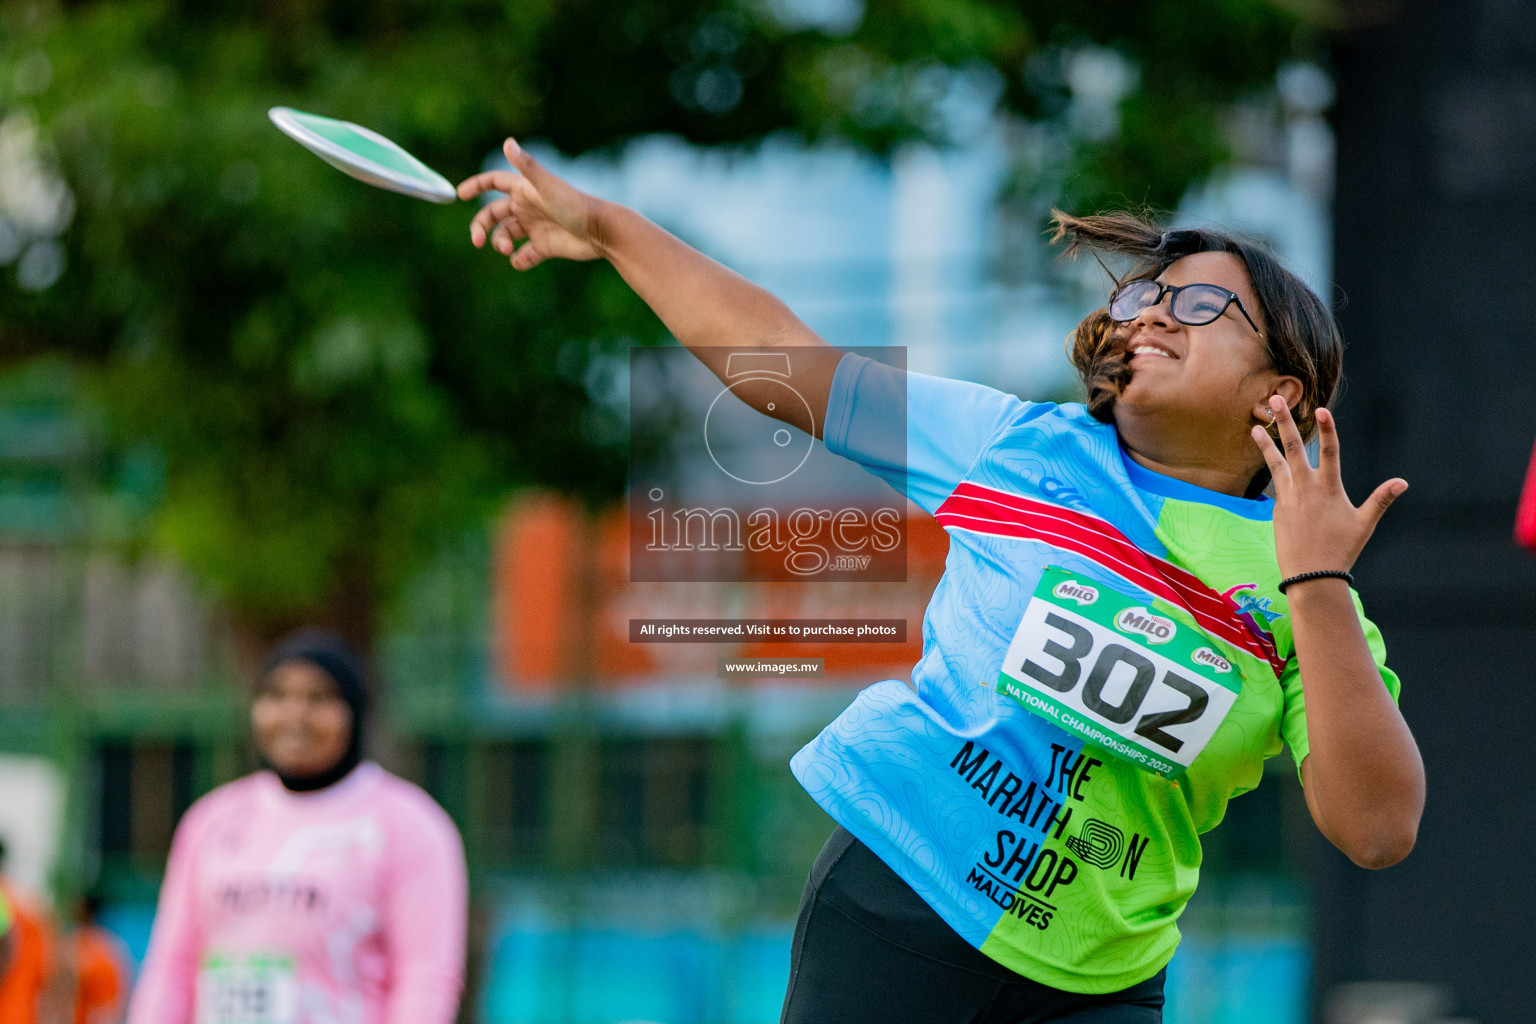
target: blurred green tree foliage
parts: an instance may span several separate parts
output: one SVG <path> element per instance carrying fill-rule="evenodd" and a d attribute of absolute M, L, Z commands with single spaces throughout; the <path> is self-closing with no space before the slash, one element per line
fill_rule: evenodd
<path fill-rule="evenodd" d="M 486 516 L 511 488 L 535 483 L 602 500 L 622 491 L 625 425 L 591 396 L 602 353 L 661 339 L 661 328 L 607 267 L 562 265 L 521 276 L 467 243 L 468 210 L 433 207 L 352 183 L 276 133 L 264 114 L 275 103 L 347 118 L 380 130 L 452 177 L 475 171 L 508 131 L 573 153 L 615 148 L 634 135 L 669 131 L 703 144 L 744 145 L 781 130 L 885 152 L 908 139 L 945 143 L 958 92 L 1040 125 L 1065 125 L 1074 115 L 1073 54 L 1114 51 L 1133 72 L 1117 130 L 1075 133 L 1059 196 L 1080 210 L 1117 196 L 1168 205 L 1223 158 L 1219 115 L 1228 104 L 1263 88 L 1311 36 L 1296 10 L 1263 0 L 651 0 L 5 0 L 0 18 L 0 258 L 26 254 L 0 285 L 0 366 L 60 352 L 88 367 L 119 438 L 155 444 L 166 468 L 153 536 L 214 585 L 254 636 L 307 617 L 329 620 L 366 639 L 379 607 L 440 543 Z"/>

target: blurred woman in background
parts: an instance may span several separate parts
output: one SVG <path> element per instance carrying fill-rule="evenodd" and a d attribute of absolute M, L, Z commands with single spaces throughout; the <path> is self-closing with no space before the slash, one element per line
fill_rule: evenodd
<path fill-rule="evenodd" d="M 455 1018 L 463 983 L 466 919 L 466 868 L 461 840 L 449 817 L 421 790 L 363 759 L 368 689 L 361 663 L 337 635 L 304 630 L 280 642 L 265 664 L 251 712 L 254 740 L 266 768 L 209 793 L 190 808 L 177 828 L 143 969 L 130 1007 L 129 1024 L 222 1024 L 447 1024 Z"/>

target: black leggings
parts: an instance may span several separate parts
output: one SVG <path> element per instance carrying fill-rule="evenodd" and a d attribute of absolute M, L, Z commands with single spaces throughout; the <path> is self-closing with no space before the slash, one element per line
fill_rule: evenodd
<path fill-rule="evenodd" d="M 1159 1024 L 1162 1020 L 1164 972 L 1122 991 L 1101 995 L 1082 995 L 1050 988 L 1009 970 L 967 943 L 876 855 L 844 829 L 838 828 L 813 864 L 802 900 L 792 946 L 791 974 L 780 1024 L 1121 1024 Z"/>

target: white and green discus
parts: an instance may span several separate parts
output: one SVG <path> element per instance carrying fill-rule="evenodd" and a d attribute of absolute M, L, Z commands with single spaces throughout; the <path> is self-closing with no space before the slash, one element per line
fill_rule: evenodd
<path fill-rule="evenodd" d="M 452 203 L 456 198 L 455 189 L 449 181 L 384 136 L 356 124 L 279 106 L 269 109 L 269 117 L 280 130 L 342 172 L 371 185 L 437 203 Z"/>

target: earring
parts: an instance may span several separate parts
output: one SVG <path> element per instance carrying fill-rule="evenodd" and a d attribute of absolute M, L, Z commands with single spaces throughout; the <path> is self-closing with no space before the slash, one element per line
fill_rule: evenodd
<path fill-rule="evenodd" d="M 1268 407 L 1266 410 L 1269 418 L 1272 423 L 1275 421 L 1276 414 L 1274 409 Z"/>

